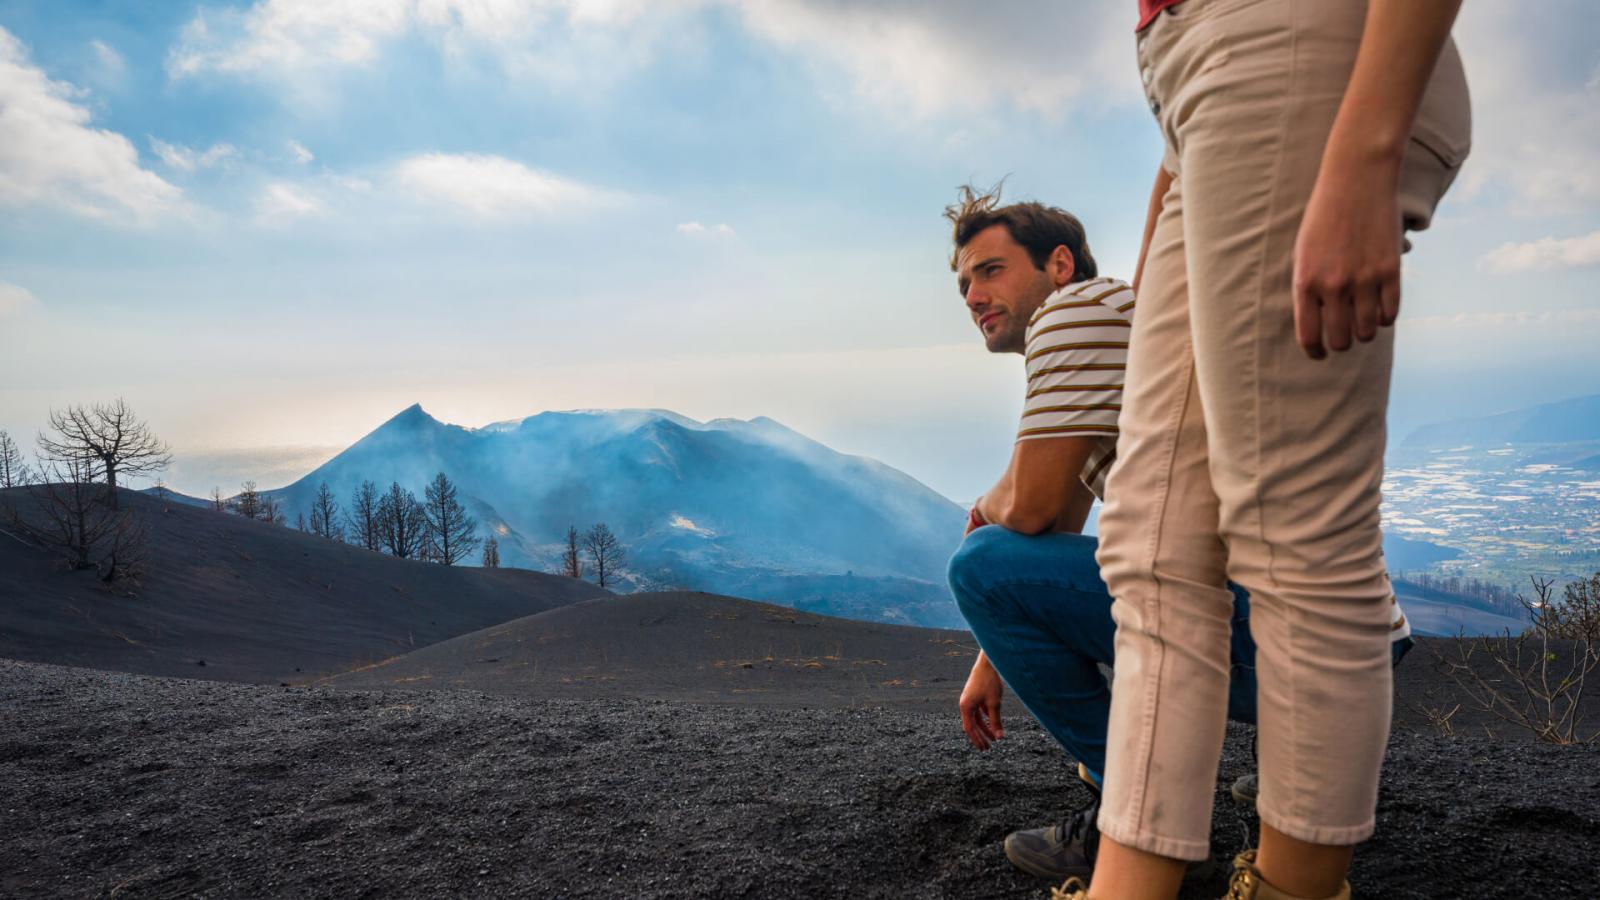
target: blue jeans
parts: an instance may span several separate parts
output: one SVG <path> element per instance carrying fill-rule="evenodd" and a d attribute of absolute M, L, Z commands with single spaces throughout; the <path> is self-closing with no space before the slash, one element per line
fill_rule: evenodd
<path fill-rule="evenodd" d="M 1112 598 L 1100 576 L 1094 537 L 1063 533 L 1028 536 L 997 526 L 984 526 L 969 534 L 950 562 L 948 576 L 952 592 L 980 647 L 1011 689 L 1046 730 L 1074 757 L 1098 777 L 1105 771 L 1105 751 L 1111 690 L 1098 666 L 1113 666 L 1115 625 L 1111 615 Z M 1234 598 L 1228 716 L 1235 721 L 1254 725 L 1256 714 L 1255 646 L 1248 627 L 1249 597 L 1241 587 L 1230 585 Z M 1393 653 L 1396 664 L 1412 643 L 1408 639 L 1396 643 Z"/>

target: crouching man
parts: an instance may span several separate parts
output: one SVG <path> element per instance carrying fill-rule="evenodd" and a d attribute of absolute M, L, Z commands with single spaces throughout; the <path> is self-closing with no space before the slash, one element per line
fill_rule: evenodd
<path fill-rule="evenodd" d="M 1020 869 L 1049 880 L 1090 876 L 1098 843 L 1096 821 L 1110 707 L 1110 687 L 1100 668 L 1114 666 L 1112 603 L 1096 563 L 1097 540 L 1080 532 L 1115 460 L 1122 386 L 1135 300 L 1129 284 L 1099 275 L 1081 222 L 1066 211 L 1036 203 L 1000 205 L 998 189 L 981 195 L 968 187 L 945 213 L 954 225 L 953 267 L 968 310 L 990 352 L 1023 354 L 1025 362 L 1025 405 L 1009 465 L 993 488 L 974 503 L 965 540 L 949 564 L 950 587 L 981 648 L 960 700 L 961 726 L 980 751 L 1004 736 L 1001 712 L 1004 684 L 1009 684 L 1031 713 L 1078 763 L 1078 774 L 1091 792 L 1091 802 L 1056 825 L 1015 831 L 1005 839 L 1004 853 Z M 1256 690 L 1247 594 L 1235 586 L 1229 715 L 1236 722 L 1255 723 Z M 1410 647 L 1409 628 L 1396 603 L 1393 632 L 1395 661 Z M 1256 779 L 1252 774 L 1234 784 L 1235 800 L 1253 807 Z"/>

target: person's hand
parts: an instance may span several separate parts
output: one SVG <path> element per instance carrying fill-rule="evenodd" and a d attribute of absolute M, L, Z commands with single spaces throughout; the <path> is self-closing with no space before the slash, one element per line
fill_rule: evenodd
<path fill-rule="evenodd" d="M 989 524 L 983 516 L 975 502 L 970 510 L 965 530 L 964 535 L 969 535 L 972 531 Z"/>
<path fill-rule="evenodd" d="M 998 673 L 984 655 L 980 653 L 963 690 L 959 702 L 962 726 L 970 741 L 978 750 L 984 750 L 1004 736 L 1001 714 L 1001 704 L 1004 690 L 1003 683 Z"/>
<path fill-rule="evenodd" d="M 1400 306 L 1401 217 L 1397 194 L 1397 167 L 1386 161 L 1366 163 L 1325 162 L 1314 187 L 1295 244 L 1293 282 L 1296 341 L 1312 359 L 1325 359 L 1329 353 L 1349 350 L 1353 339 L 1364 342 L 1375 339 L 1379 328 L 1394 325 Z"/>

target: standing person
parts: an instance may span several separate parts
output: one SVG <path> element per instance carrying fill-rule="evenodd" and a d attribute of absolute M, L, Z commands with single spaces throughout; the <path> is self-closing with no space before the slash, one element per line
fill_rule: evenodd
<path fill-rule="evenodd" d="M 1098 561 L 1115 598 L 1117 661 L 1093 897 L 1120 900 L 1175 897 L 1186 861 L 1207 853 L 1211 797 L 1227 706 L 1230 579 L 1248 589 L 1257 655 L 1261 846 L 1236 860 L 1233 897 L 1346 897 L 1353 847 L 1371 834 L 1392 703 L 1388 595 L 1380 548 L 1379 495 L 1404 229 L 1422 230 L 1468 151 L 1469 113 L 1464 75 L 1449 34 L 1460 0 L 1417 3 L 1400 0 L 1142 0 L 1138 39 L 1139 72 L 1167 147 L 1152 199 L 1115 469 L 1108 484 Z M 1069 880 L 1057 897 L 1092 896 Z"/>
<path fill-rule="evenodd" d="M 1123 281 L 1099 275 L 1082 223 L 1067 211 L 1035 202 L 1001 205 L 999 188 L 983 194 L 968 187 L 945 213 L 953 226 L 953 268 L 965 307 L 990 352 L 1023 355 L 1023 411 L 1009 464 L 994 487 L 973 503 L 965 539 L 948 566 L 951 591 L 981 648 L 960 698 L 961 726 L 979 751 L 1001 739 L 1003 684 L 1009 684 L 1031 713 L 1074 760 L 1091 802 L 1054 824 L 1014 831 L 1004 840 L 1004 853 L 1020 870 L 1055 881 L 1090 874 L 1099 842 L 1096 824 L 1112 695 L 1101 667 L 1114 667 L 1112 599 L 1099 573 L 1096 538 L 1081 533 L 1087 514 L 1114 465 L 1124 372 L 1135 309 L 1134 291 Z M 1247 724 L 1255 721 L 1256 685 L 1247 596 L 1234 587 L 1228 717 Z M 1396 663 L 1412 644 L 1405 618 L 1396 602 L 1392 607 L 1391 654 Z M 1252 773 L 1234 783 L 1234 797 L 1253 806 L 1257 780 Z"/>

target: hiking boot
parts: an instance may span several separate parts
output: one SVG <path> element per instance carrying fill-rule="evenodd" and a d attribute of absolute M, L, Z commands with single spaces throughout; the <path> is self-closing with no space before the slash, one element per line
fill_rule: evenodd
<path fill-rule="evenodd" d="M 1242 809 L 1253 811 L 1256 809 L 1259 790 L 1259 776 L 1256 772 L 1242 776 L 1233 783 L 1231 793 L 1236 805 Z"/>
<path fill-rule="evenodd" d="M 1019 869 L 1035 876 L 1052 880 L 1069 879 L 1087 879 L 1092 873 L 1100 838 L 1097 821 L 1101 797 L 1100 789 L 1088 776 L 1086 768 L 1080 763 L 1078 775 L 1092 794 L 1090 802 L 1057 825 L 1017 831 L 1008 835 L 1004 843 L 1005 856 Z M 1215 863 L 1209 857 L 1203 860 L 1188 862 L 1184 880 L 1210 877 L 1215 871 Z"/>
<path fill-rule="evenodd" d="M 1221 900 L 1316 900 L 1316 898 L 1299 898 L 1275 888 L 1264 880 L 1255 866 L 1256 849 L 1241 852 L 1234 860 L 1234 872 L 1230 881 L 1229 893 Z M 1336 894 L 1321 900 L 1350 900 L 1352 891 L 1346 881 Z"/>
<path fill-rule="evenodd" d="M 1092 872 L 1095 853 L 1100 842 L 1096 820 L 1100 805 L 1100 790 L 1088 776 L 1086 768 L 1080 763 L 1078 775 L 1092 794 L 1090 802 L 1056 825 L 1013 832 L 1006 837 L 1004 844 L 1005 856 L 1018 868 L 1032 875 L 1052 880 L 1088 878 Z"/>

